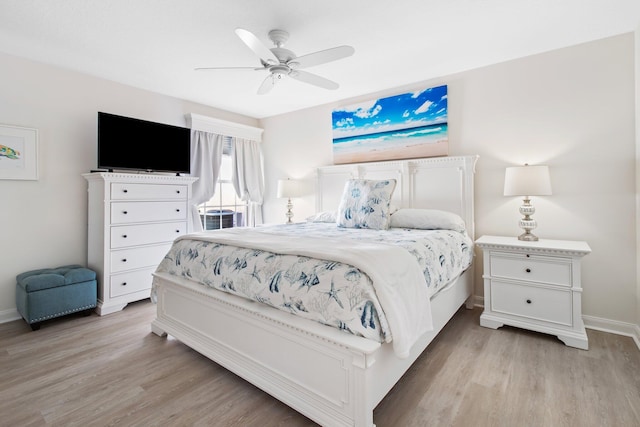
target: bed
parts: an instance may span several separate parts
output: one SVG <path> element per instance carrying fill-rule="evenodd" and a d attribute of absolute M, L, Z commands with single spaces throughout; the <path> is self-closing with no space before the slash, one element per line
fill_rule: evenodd
<path fill-rule="evenodd" d="M 317 171 L 316 206 L 318 213 L 309 223 L 298 226 L 264 227 L 258 230 L 230 229 L 180 236 L 154 274 L 153 296 L 157 304 L 157 317 L 152 323 L 152 331 L 159 336 L 170 335 L 245 379 L 323 426 L 373 426 L 373 410 L 461 306 L 472 307 L 473 274 L 471 270 L 474 230 L 473 207 L 473 179 L 477 156 L 460 156 L 320 167 Z M 388 242 L 378 242 L 388 229 L 397 241 L 414 242 L 427 237 L 417 237 L 411 223 L 401 222 L 403 214 L 427 211 L 445 214 L 445 222 L 458 217 L 464 223 L 464 230 L 429 230 L 430 239 L 436 234 L 465 235 L 466 260 L 461 270 L 438 274 L 408 259 L 410 250 L 393 249 L 394 255 L 387 253 Z M 345 194 L 359 193 L 352 186 L 364 183 L 372 188 L 393 182 L 389 200 L 381 202 L 388 210 L 381 218 L 368 215 L 362 234 L 357 232 L 363 221 L 345 205 Z M 363 295 L 370 284 L 379 301 L 373 304 L 366 297 L 353 306 L 355 323 L 348 324 L 349 312 L 340 314 L 337 301 L 333 286 L 345 288 L 337 276 L 355 278 L 350 269 L 364 272 Z M 221 278 L 242 267 L 246 278 L 230 287 L 231 279 L 219 281 L 217 289 L 208 275 L 214 272 Z M 287 283 L 299 293 L 287 295 L 276 292 L 282 303 L 266 300 L 288 276 L 294 277 Z M 440 275 L 444 279 L 430 291 L 422 286 L 405 287 L 400 284 L 426 281 L 431 275 Z M 321 320 L 309 307 L 319 304 L 310 295 L 325 295 Z M 304 238 L 289 235 L 282 243 L 272 243 L 272 236 L 295 232 Z M 224 251 L 225 262 L 215 263 L 209 250 Z M 374 236 L 346 244 L 344 232 L 360 236 Z M 271 291 L 255 291 L 258 282 L 272 285 Z M 280 268 L 267 273 L 267 265 L 277 259 Z M 319 291 L 319 287 L 330 282 L 332 287 Z M 245 296 L 236 290 L 244 286 Z M 304 264 L 313 270 L 301 270 Z M 287 274 L 295 268 L 296 275 Z"/>

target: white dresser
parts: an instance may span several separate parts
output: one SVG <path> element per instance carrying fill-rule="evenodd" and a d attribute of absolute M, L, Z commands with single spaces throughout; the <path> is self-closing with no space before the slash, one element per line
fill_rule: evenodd
<path fill-rule="evenodd" d="M 479 322 L 483 326 L 496 329 L 504 325 L 508 325 L 555 335 L 567 345 L 588 350 L 588 341 L 582 317 L 581 302 L 581 258 L 592 251 L 586 242 L 576 241 L 542 240 L 535 242 L 520 241 L 515 237 L 483 236 L 475 242 L 483 250 L 484 310 Z"/>
<path fill-rule="evenodd" d="M 96 310 L 100 316 L 121 310 L 130 302 L 150 297 L 152 274 L 169 249 L 173 240 L 180 235 L 190 232 L 188 228 L 188 210 L 192 184 L 197 178 L 166 175 L 138 174 L 98 172 L 83 175 L 88 182 L 88 266 L 96 271 L 98 276 L 98 302 Z"/>

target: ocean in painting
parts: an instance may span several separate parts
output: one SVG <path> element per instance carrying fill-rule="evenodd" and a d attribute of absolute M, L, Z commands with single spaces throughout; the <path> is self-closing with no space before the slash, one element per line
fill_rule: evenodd
<path fill-rule="evenodd" d="M 442 156 L 448 155 L 448 101 L 447 86 L 443 85 L 393 96 L 366 101 L 338 108 L 332 111 L 333 146 L 334 164 Z"/>
<path fill-rule="evenodd" d="M 438 124 L 369 134 L 346 137 L 333 140 L 333 148 L 334 156 L 348 155 L 352 154 L 356 151 L 363 154 L 380 151 L 395 150 L 406 148 L 416 148 L 417 145 L 439 143 L 448 141 L 448 126 L 446 123 Z"/>

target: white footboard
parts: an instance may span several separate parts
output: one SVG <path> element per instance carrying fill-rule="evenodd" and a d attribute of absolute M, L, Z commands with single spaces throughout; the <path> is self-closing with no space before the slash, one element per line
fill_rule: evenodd
<path fill-rule="evenodd" d="M 371 381 L 367 373 L 370 363 L 369 358 L 381 345 L 363 338 L 349 336 L 341 332 L 267 307 L 178 279 L 181 284 L 171 283 L 177 279 L 158 276 L 154 279 L 158 300 L 157 318 L 152 324 L 152 331 L 158 335 L 169 334 L 322 425 L 333 426 L 373 426 L 373 402 L 366 384 Z M 291 322 L 293 317 L 296 327 L 290 326 L 285 321 Z"/>
<path fill-rule="evenodd" d="M 435 330 L 427 334 L 414 348 L 409 359 L 397 359 L 390 344 L 381 345 L 373 341 L 348 334 L 284 312 L 195 284 L 180 278 L 160 274 L 155 276 L 154 283 L 157 298 L 157 317 L 152 323 L 152 331 L 159 336 L 168 334 L 221 365 L 323 426 L 348 426 L 373 427 L 373 411 L 376 406 L 470 294 L 470 287 L 467 280 L 438 296 L 443 302 L 434 307 Z"/>

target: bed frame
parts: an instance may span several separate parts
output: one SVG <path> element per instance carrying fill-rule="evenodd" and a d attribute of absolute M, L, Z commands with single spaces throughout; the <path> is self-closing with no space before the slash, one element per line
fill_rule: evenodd
<path fill-rule="evenodd" d="M 152 323 L 152 332 L 160 336 L 170 335 L 253 384 L 323 426 L 346 426 L 373 427 L 373 410 L 456 312 L 466 302 L 468 308 L 472 308 L 473 274 L 471 267 L 459 279 L 432 297 L 433 330 L 423 335 L 413 347 L 408 358 L 400 359 L 395 355 L 391 344 L 382 344 L 325 326 L 264 305 L 211 289 L 165 274 L 154 274 L 154 282 L 157 299 L 157 317 Z M 473 179 L 477 156 L 462 156 L 396 161 L 322 167 L 317 170 L 317 211 L 337 209 L 346 178 L 366 178 L 371 179 L 394 178 L 398 180 L 392 203 L 399 207 L 443 209 L 458 213 L 465 219 L 470 235 L 474 238 L 473 201 Z"/>

